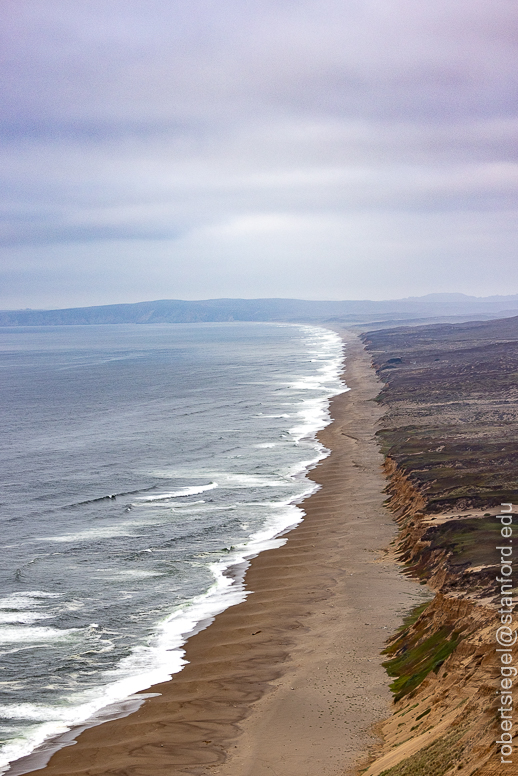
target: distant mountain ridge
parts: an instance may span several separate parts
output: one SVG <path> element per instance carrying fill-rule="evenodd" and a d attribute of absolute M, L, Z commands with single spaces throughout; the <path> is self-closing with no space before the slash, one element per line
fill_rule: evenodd
<path fill-rule="evenodd" d="M 518 313 L 518 295 L 481 297 L 468 296 L 463 294 L 451 293 L 382 301 L 363 300 L 321 301 L 273 298 L 269 299 L 220 299 L 189 301 L 183 300 L 161 300 L 132 303 L 49 310 L 30 310 L 0 311 L 0 326 L 77 325 L 136 323 L 140 324 L 245 321 L 275 321 L 294 322 L 329 321 L 355 323 L 372 321 L 381 316 L 403 321 L 418 316 L 439 316 L 476 315 L 486 317 L 505 317 Z"/>

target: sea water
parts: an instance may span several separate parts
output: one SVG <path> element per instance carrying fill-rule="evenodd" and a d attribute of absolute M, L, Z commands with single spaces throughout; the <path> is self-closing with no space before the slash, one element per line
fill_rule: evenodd
<path fill-rule="evenodd" d="M 0 679 L 0 774 L 46 741 L 110 709 L 122 714 L 133 694 L 165 680 L 184 666 L 182 644 L 217 614 L 247 596 L 241 576 L 248 560 L 262 550 L 282 544 L 282 535 L 304 517 L 299 502 L 316 488 L 305 473 L 328 452 L 315 440 L 315 433 L 329 422 L 328 398 L 341 392 L 342 347 L 339 335 L 320 327 L 266 323 L 186 324 L 40 327 L 0 329 L 1 444 Z"/>

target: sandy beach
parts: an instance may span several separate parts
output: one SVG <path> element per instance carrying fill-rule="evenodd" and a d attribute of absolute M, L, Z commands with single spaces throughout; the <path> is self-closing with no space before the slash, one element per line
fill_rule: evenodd
<path fill-rule="evenodd" d="M 97 775 L 152 776 L 180 774 L 219 774 L 225 776 L 330 776 L 353 773 L 377 741 L 373 726 L 390 713 L 391 696 L 380 655 L 385 639 L 396 629 L 401 615 L 422 599 L 419 587 L 399 573 L 389 554 L 383 552 L 395 535 L 395 525 L 383 505 L 385 481 L 381 469 L 382 460 L 374 435 L 381 410 L 373 400 L 380 388 L 367 355 L 355 333 L 346 332 L 346 381 L 351 390 L 331 401 L 332 423 L 318 437 L 333 452 L 312 471 L 310 477 L 323 487 L 302 504 L 306 516 L 302 524 L 290 533 L 283 547 L 265 552 L 253 560 L 246 576 L 247 600 L 221 613 L 208 628 L 190 639 L 185 650 L 189 664 L 169 682 L 150 688 L 156 694 L 131 715 L 84 731 L 73 745 L 60 749 L 41 772 L 47 776 Z"/>

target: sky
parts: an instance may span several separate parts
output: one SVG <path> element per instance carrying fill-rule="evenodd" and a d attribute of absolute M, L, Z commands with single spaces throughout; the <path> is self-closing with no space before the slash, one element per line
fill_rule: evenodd
<path fill-rule="evenodd" d="M 311 299 L 390 299 L 436 292 L 461 292 L 478 296 L 518 293 L 518 152 L 518 6 L 515 0 L 267 0 L 2 0 L 0 7 L 0 309 L 64 307 L 164 299 L 288 297 Z"/>

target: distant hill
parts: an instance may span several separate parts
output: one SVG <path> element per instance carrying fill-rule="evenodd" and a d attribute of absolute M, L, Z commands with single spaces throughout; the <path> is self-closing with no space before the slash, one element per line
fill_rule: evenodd
<path fill-rule="evenodd" d="M 0 311 L 0 326 L 79 325 L 137 323 L 141 324 L 243 321 L 328 322 L 366 323 L 380 319 L 403 322 L 408 319 L 448 316 L 475 316 L 481 318 L 505 317 L 518 313 L 518 295 L 506 296 L 474 297 L 461 294 L 431 294 L 421 297 L 412 297 L 396 300 L 374 301 L 369 300 L 315 301 L 292 299 L 220 299 L 195 301 L 175 300 L 163 300 L 134 303 L 51 310 L 34 310 Z"/>

